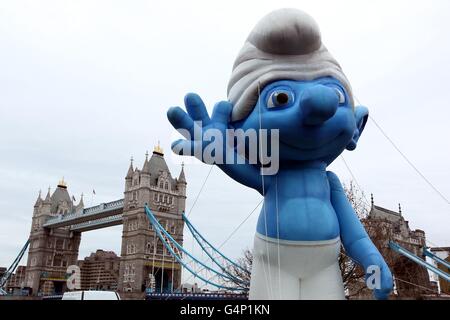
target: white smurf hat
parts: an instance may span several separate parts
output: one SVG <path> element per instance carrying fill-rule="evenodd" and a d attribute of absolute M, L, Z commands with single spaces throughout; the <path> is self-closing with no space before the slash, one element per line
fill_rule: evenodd
<path fill-rule="evenodd" d="M 231 120 L 236 121 L 244 119 L 253 109 L 258 98 L 258 83 L 262 89 L 268 83 L 278 80 L 290 80 L 307 81 L 327 76 L 333 77 L 341 82 L 345 88 L 350 98 L 350 105 L 354 105 L 351 87 L 339 64 L 331 55 L 322 43 L 319 27 L 312 17 L 302 11 L 295 9 L 287 8 L 274 11 L 262 18 L 249 35 L 243 47 L 236 58 L 228 86 L 228 99 L 233 105 Z"/>

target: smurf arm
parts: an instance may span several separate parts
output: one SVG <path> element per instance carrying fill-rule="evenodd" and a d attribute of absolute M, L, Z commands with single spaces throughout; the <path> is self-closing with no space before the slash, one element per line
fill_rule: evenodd
<path fill-rule="evenodd" d="M 374 294 L 377 299 L 386 299 L 392 289 L 392 276 L 388 267 L 380 253 L 371 240 L 358 218 L 354 210 L 346 197 L 344 190 L 336 174 L 327 171 L 327 176 L 329 181 L 331 196 L 331 202 L 338 218 L 340 229 L 340 236 L 347 255 L 362 267 L 363 267 L 366 274 L 366 278 L 372 275 L 374 265 L 380 269 L 380 279 L 378 288 L 375 287 Z"/>
<path fill-rule="evenodd" d="M 239 162 L 232 164 L 219 164 L 218 167 L 229 176 L 233 179 L 248 187 L 252 188 L 256 190 L 261 194 L 263 194 L 263 191 L 267 189 L 270 177 L 268 176 L 262 178 L 259 168 L 257 166 L 249 164 L 239 164 Z M 242 157 L 234 151 L 230 149 L 226 152 L 233 152 L 237 158 Z M 264 182 L 264 190 L 263 187 L 263 180 Z"/>

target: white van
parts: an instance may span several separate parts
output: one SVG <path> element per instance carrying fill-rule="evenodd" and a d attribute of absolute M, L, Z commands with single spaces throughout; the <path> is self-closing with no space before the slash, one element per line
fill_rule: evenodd
<path fill-rule="evenodd" d="M 63 295 L 62 300 L 120 300 L 120 298 L 119 294 L 113 291 L 73 291 L 69 292 L 65 292 Z"/>

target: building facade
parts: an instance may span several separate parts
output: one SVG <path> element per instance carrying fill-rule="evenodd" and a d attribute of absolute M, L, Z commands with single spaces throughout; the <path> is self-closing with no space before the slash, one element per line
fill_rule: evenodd
<path fill-rule="evenodd" d="M 117 286 L 119 275 L 120 258 L 114 252 L 101 250 L 99 250 L 82 260 L 78 261 L 78 266 L 80 267 L 81 275 L 81 290 L 117 290 Z"/>
<path fill-rule="evenodd" d="M 425 232 L 419 229 L 411 230 L 408 221 L 404 219 L 400 205 L 398 213 L 375 205 L 373 205 L 369 216 L 369 229 L 371 224 L 379 225 L 385 233 L 382 238 L 378 237 L 377 244 L 386 252 L 388 265 L 389 265 L 394 276 L 395 286 L 395 293 L 398 297 L 409 298 L 418 298 L 423 295 L 430 293 L 431 285 L 428 273 L 426 269 L 418 265 L 407 258 L 392 251 L 389 247 L 389 241 L 395 242 L 425 261 L 425 256 L 422 249 L 426 247 L 426 239 Z"/>
<path fill-rule="evenodd" d="M 186 196 L 186 181 L 183 167 L 178 178 L 173 178 L 167 166 L 162 149 L 158 145 L 153 152 L 152 156 L 148 160 L 148 154 L 141 170 L 133 167 L 131 162 L 125 181 L 125 187 L 120 275 L 118 287 L 120 292 L 129 293 L 141 293 L 145 291 L 169 291 L 179 288 L 181 284 L 181 267 L 169 253 L 159 239 L 149 223 L 144 208 L 146 204 L 150 207 L 162 226 L 166 229 L 175 240 L 182 245 L 184 224 L 182 218 L 182 214 L 185 210 Z"/>
<path fill-rule="evenodd" d="M 26 272 L 26 267 L 24 266 L 18 266 L 15 272 L 8 281 L 7 285 L 6 286 L 6 291 L 11 294 L 17 295 L 21 295 L 23 294 L 22 290 L 25 288 Z"/>

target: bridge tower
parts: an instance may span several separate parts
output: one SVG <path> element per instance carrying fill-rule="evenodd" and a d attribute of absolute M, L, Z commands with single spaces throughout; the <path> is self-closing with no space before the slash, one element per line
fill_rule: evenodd
<path fill-rule="evenodd" d="M 181 284 L 181 266 L 174 260 L 158 238 L 155 232 L 151 227 L 144 210 L 145 204 L 149 206 L 166 230 L 181 244 L 183 243 L 183 232 L 184 224 L 182 218 L 182 213 L 185 209 L 186 191 L 186 181 L 183 167 L 178 178 L 173 178 L 165 161 L 163 151 L 158 143 L 149 159 L 147 154 L 142 169 L 134 168 L 132 159 L 125 180 L 121 258 L 118 286 L 118 290 L 127 295 L 133 296 L 142 294 L 147 288 L 156 292 L 176 290 Z"/>
<path fill-rule="evenodd" d="M 47 295 L 55 294 L 59 294 L 65 291 L 66 283 L 66 270 L 69 265 L 76 264 L 81 236 L 80 232 L 70 232 L 69 227 L 53 229 L 44 228 L 43 225 L 48 218 L 62 215 L 82 210 L 84 206 L 82 197 L 79 203 L 75 205 L 67 190 L 66 182 L 62 179 L 58 184 L 53 194 L 50 194 L 50 187 L 44 200 L 40 192 L 34 206 L 30 236 L 30 243 L 26 271 L 26 275 L 24 287 L 28 288 L 34 296 L 40 293 Z"/>

